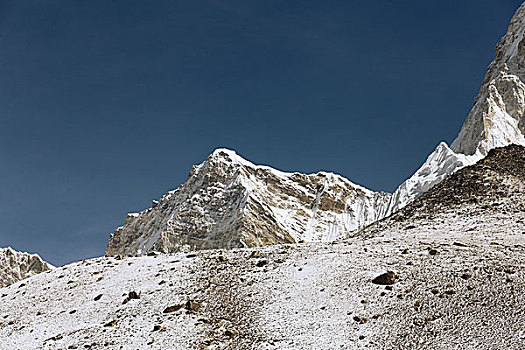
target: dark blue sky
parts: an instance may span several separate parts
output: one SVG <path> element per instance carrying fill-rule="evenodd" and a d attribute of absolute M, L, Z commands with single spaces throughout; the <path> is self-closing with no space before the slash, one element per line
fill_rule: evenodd
<path fill-rule="evenodd" d="M 392 191 L 413 172 L 441 140 L 451 143 L 465 119 L 498 43 L 520 1 L 500 0 L 427 1 L 423 0 L 341 1 L 276 0 L 194 1 L 87 1 L 0 1 L 0 245 L 39 253 L 54 265 L 84 258 L 103 255 L 110 231 L 122 224 L 128 211 L 139 211 L 149 206 L 151 200 L 184 182 L 192 164 L 200 163 L 215 147 L 230 147 L 251 161 L 289 171 L 314 172 L 320 170 L 333 171 L 374 190 Z"/>

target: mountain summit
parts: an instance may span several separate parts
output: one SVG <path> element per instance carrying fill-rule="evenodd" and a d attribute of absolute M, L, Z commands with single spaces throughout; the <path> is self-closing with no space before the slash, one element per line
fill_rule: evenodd
<path fill-rule="evenodd" d="M 228 149 L 217 149 L 202 164 L 193 167 L 186 182 L 175 190 L 167 193 L 158 202 L 154 201 L 151 208 L 136 214 L 129 214 L 124 226 L 120 227 L 112 234 L 105 255 L 140 255 L 152 251 L 169 252 L 192 249 L 248 247 L 281 243 L 293 243 L 305 241 L 331 241 L 349 234 L 383 217 L 382 210 L 390 200 L 390 194 L 374 192 L 353 183 L 337 174 L 322 172 L 314 174 L 288 173 L 265 166 L 255 165 Z"/>
<path fill-rule="evenodd" d="M 7 248 L 0 248 L 0 288 L 2 288 L 18 281 L 48 270 L 49 270 L 53 267 L 45 262 L 36 254 L 25 253 L 16 251 L 9 247 Z"/>

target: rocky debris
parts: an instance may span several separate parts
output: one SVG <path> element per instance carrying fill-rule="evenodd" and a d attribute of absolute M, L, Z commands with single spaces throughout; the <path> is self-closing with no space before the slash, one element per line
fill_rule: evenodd
<path fill-rule="evenodd" d="M 391 271 L 389 271 L 380 275 L 379 275 L 372 280 L 372 283 L 380 285 L 391 285 L 395 283 L 396 278 L 396 274 Z"/>
<path fill-rule="evenodd" d="M 426 348 L 467 348 L 474 338 L 481 349 L 496 348 L 520 349 L 524 345 L 519 336 L 525 317 L 525 271 L 519 267 L 525 263 L 523 248 L 515 248 L 516 242 L 499 241 L 499 245 L 483 244 L 467 235 L 435 241 L 436 233 L 431 237 L 398 234 L 406 231 L 404 223 L 389 237 L 354 238 L 350 241 L 333 244 L 312 244 L 283 247 L 277 246 L 261 247 L 259 256 L 252 261 L 247 259 L 251 252 L 245 249 L 210 251 L 201 258 L 187 259 L 185 255 L 133 258 L 133 265 L 123 262 L 110 266 L 105 263 L 112 258 L 97 258 L 89 267 L 74 264 L 29 281 L 26 287 L 10 286 L 2 291 L 7 295 L 0 304 L 0 341 L 11 348 L 38 349 L 44 340 L 55 334 L 61 333 L 64 337 L 49 347 L 59 349 L 75 343 L 79 348 L 94 342 L 113 342 L 108 349 L 133 344 L 133 348 L 182 348 L 235 349 L 284 348 L 302 349 L 323 348 L 419 348 L 420 339 L 429 344 Z M 131 286 L 140 293 L 140 302 L 125 308 L 119 303 L 84 302 L 103 292 L 102 300 L 112 300 L 121 296 L 122 286 Z M 396 275 L 395 284 L 374 286 L 371 281 L 379 266 L 385 266 Z M 290 263 L 277 264 L 263 274 L 254 266 L 262 255 L 268 261 L 282 259 Z M 83 281 L 85 276 L 88 282 L 80 287 L 86 292 L 69 294 L 67 280 Z M 446 258 L 430 259 L 426 246 L 446 252 Z M 100 271 L 104 278 L 100 283 L 92 283 L 92 271 Z M 469 248 L 455 246 L 451 243 L 458 240 L 469 242 Z M 45 316 L 34 316 L 36 310 L 46 310 Z M 157 285 L 162 278 L 170 279 L 168 284 Z M 52 299 L 44 301 L 41 295 L 53 295 Z M 218 256 L 225 256 L 227 263 L 219 261 Z M 466 279 L 460 277 L 467 273 L 474 276 Z M 26 292 L 25 298 L 12 298 Z M 75 321 L 82 314 L 82 325 Z M 78 310 L 71 316 L 68 310 Z M 407 248 L 407 254 L 398 253 Z M 511 275 L 513 282 L 505 281 Z M 58 280 L 57 275 L 66 275 Z"/>
<path fill-rule="evenodd" d="M 43 261 L 38 255 L 34 254 L 24 253 L 16 251 L 10 248 L 0 248 L 0 289 L 16 282 L 32 276 L 49 270 L 53 268 L 51 265 Z"/>

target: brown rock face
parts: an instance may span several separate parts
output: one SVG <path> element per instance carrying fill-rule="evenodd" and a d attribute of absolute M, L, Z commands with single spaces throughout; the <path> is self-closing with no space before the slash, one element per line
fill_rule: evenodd
<path fill-rule="evenodd" d="M 42 260 L 38 255 L 18 252 L 10 248 L 0 248 L 0 289 L 18 281 L 48 270 L 52 267 Z"/>

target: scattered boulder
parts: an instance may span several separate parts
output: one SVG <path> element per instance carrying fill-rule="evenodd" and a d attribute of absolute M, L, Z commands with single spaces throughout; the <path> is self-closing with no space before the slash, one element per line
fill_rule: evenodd
<path fill-rule="evenodd" d="M 169 306 L 164 309 L 163 312 L 164 313 L 170 313 L 175 312 L 183 308 L 184 308 L 185 305 L 183 304 L 177 304 L 175 305 Z"/>
<path fill-rule="evenodd" d="M 186 309 L 190 311 L 196 311 L 200 308 L 202 304 L 198 302 L 194 301 L 188 300 L 185 305 L 185 309 Z"/>
<path fill-rule="evenodd" d="M 166 329 L 167 328 L 160 325 L 155 325 L 152 331 L 154 332 L 159 331 L 165 331 Z"/>
<path fill-rule="evenodd" d="M 268 264 L 268 260 L 259 260 L 256 264 L 257 267 L 262 267 Z"/>
<path fill-rule="evenodd" d="M 368 319 L 364 317 L 356 316 L 353 317 L 354 321 L 355 321 L 360 324 L 364 324 L 368 322 Z"/>
<path fill-rule="evenodd" d="M 395 273 L 391 271 L 382 274 L 376 277 L 372 280 L 372 283 L 380 285 L 392 285 L 395 283 L 396 277 Z"/>
<path fill-rule="evenodd" d="M 440 255 L 439 254 L 439 252 L 435 249 L 430 249 L 429 251 L 429 255 L 434 256 Z"/>
<path fill-rule="evenodd" d="M 104 323 L 104 327 L 113 327 L 118 323 L 118 319 L 114 319 L 116 320 L 113 320 L 105 324 Z"/>
<path fill-rule="evenodd" d="M 136 299 L 140 299 L 139 293 L 138 295 L 135 291 L 131 291 L 133 292 L 129 292 L 127 297 L 126 298 L 123 302 L 123 304 L 125 304 L 129 302 L 131 300 Z"/>

